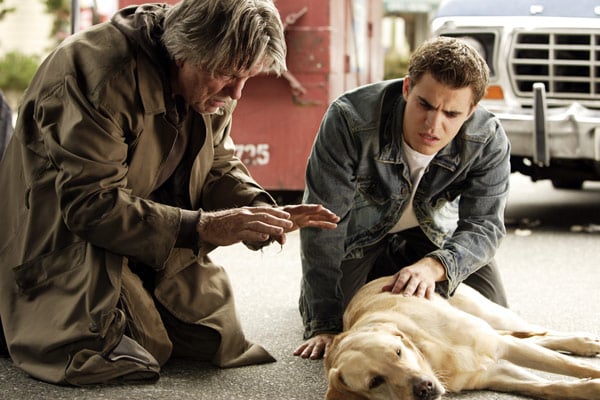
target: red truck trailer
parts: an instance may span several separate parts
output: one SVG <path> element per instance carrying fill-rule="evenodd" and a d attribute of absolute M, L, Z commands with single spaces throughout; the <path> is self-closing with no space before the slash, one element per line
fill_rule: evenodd
<path fill-rule="evenodd" d="M 232 136 L 236 144 L 237 155 L 245 162 L 254 178 L 264 187 L 281 200 L 298 200 L 298 195 L 304 188 L 304 176 L 307 159 L 316 133 L 323 115 L 330 102 L 346 90 L 382 79 L 383 73 L 383 48 L 381 42 L 381 22 L 383 15 L 383 0 L 275 0 L 286 28 L 287 56 L 288 73 L 281 77 L 267 75 L 256 77 L 248 81 L 235 113 L 232 128 Z M 132 0 L 120 0 L 119 7 L 140 3 Z"/>

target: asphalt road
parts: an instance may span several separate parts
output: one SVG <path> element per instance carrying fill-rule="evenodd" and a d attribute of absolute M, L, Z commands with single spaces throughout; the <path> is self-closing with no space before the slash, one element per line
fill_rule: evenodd
<path fill-rule="evenodd" d="M 226 267 L 231 277 L 236 296 L 239 313 L 248 338 L 266 347 L 278 359 L 276 363 L 235 369 L 221 370 L 209 365 L 178 361 L 169 362 L 164 368 L 161 379 L 155 384 L 128 386 L 106 386 L 87 388 L 58 387 L 33 380 L 14 367 L 8 359 L 0 359 L 0 399 L 160 399 L 298 399 L 304 400 L 323 399 L 326 387 L 321 361 L 309 361 L 296 358 L 291 353 L 301 342 L 302 327 L 297 308 L 300 274 L 298 233 L 288 236 L 288 243 L 281 248 L 273 246 L 261 252 L 251 252 L 238 245 L 217 249 L 212 257 Z M 586 331 L 600 336 L 600 263 L 598 255 L 600 241 L 600 183 L 586 184 L 581 191 L 554 190 L 548 181 L 532 182 L 520 175 L 513 175 L 507 215 L 508 234 L 497 254 L 497 259 L 503 271 L 511 308 L 531 321 L 557 329 L 575 331 Z M 448 396 L 447 399 L 492 400 L 524 399 L 515 395 L 486 392 L 475 392 Z M 600 366 L 600 357 L 589 361 Z"/>

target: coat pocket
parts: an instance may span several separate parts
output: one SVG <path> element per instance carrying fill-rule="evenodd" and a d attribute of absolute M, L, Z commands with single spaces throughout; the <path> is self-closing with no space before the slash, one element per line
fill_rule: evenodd
<path fill-rule="evenodd" d="M 22 293 L 28 293 L 38 288 L 46 285 L 59 276 L 75 269 L 81 266 L 85 258 L 86 246 L 86 242 L 78 242 L 68 246 L 68 247 L 45 254 L 17 267 L 13 268 L 16 283 Z"/>

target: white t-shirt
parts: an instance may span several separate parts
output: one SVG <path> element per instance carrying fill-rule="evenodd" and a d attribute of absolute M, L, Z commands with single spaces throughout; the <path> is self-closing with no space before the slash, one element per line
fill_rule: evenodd
<path fill-rule="evenodd" d="M 405 209 L 398 222 L 392 228 L 389 233 L 395 233 L 418 226 L 418 222 L 413 207 L 413 199 L 419 183 L 427 167 L 435 155 L 425 155 L 414 150 L 403 140 L 403 144 L 402 149 L 405 160 L 406 159 L 409 169 L 412 186 L 412 189 L 409 201 Z"/>

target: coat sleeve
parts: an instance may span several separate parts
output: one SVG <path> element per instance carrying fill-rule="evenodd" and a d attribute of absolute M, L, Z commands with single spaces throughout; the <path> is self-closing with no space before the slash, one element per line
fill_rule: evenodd
<path fill-rule="evenodd" d="M 90 102 L 79 86 L 75 76 L 68 76 L 40 101 L 35 113 L 36 122 L 42 133 L 44 144 L 53 168 L 57 170 L 55 189 L 64 223 L 75 234 L 97 246 L 117 254 L 131 257 L 156 268 L 162 268 L 174 246 L 181 218 L 179 209 L 156 203 L 133 194 L 128 187 L 128 179 L 134 179 L 128 175 L 128 154 L 130 147 L 122 128 L 111 119 L 111 110 L 103 110 Z"/>

